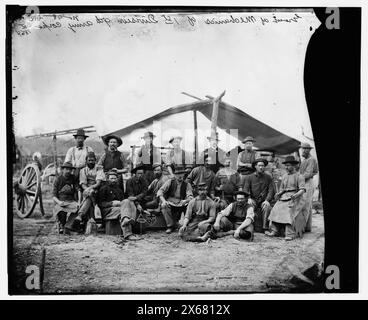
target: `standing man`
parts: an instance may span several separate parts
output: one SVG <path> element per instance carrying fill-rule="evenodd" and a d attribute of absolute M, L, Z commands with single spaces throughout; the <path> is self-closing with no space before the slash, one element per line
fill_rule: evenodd
<path fill-rule="evenodd" d="M 187 208 L 184 218 L 183 224 L 179 231 L 179 235 L 184 241 L 202 242 L 206 241 L 210 236 L 211 227 L 215 220 L 216 216 L 216 206 L 214 202 L 207 195 L 207 186 L 205 182 L 203 182 L 198 185 L 198 196 L 190 201 Z"/>
<path fill-rule="evenodd" d="M 223 210 L 219 212 L 217 216 L 214 224 L 213 229 L 215 233 L 214 237 L 217 238 L 223 237 L 227 235 L 233 235 L 237 239 L 243 239 L 253 241 L 254 225 L 253 227 L 254 219 L 254 212 L 253 207 L 248 201 L 249 194 L 244 191 L 236 191 L 236 201 L 232 203 Z"/>
<path fill-rule="evenodd" d="M 300 172 L 303 176 L 305 180 L 306 193 L 305 194 L 306 205 L 305 207 L 307 218 L 307 222 L 305 232 L 310 232 L 312 227 L 312 205 L 314 190 L 315 190 L 313 178 L 318 172 L 318 164 L 316 159 L 311 156 L 310 152 L 312 148 L 309 143 L 302 143 L 300 147 L 302 152 L 302 156 L 304 159 L 301 163 L 300 168 Z"/>
<path fill-rule="evenodd" d="M 192 160 L 189 158 L 189 154 L 187 154 L 181 147 L 182 136 L 175 136 L 170 138 L 169 142 L 173 147 L 173 149 L 169 150 L 166 154 L 164 161 L 168 172 L 171 177 L 174 177 L 174 170 L 179 167 L 184 168 L 182 167 L 187 168 L 188 166 L 192 164 Z"/>
<path fill-rule="evenodd" d="M 72 230 L 72 226 L 75 216 L 73 216 L 77 211 L 79 207 L 80 199 L 77 200 L 79 188 L 78 184 L 77 179 L 71 172 L 76 168 L 69 162 L 65 162 L 61 167 L 61 175 L 57 176 L 54 182 L 53 189 L 53 200 L 55 204 L 53 211 L 54 215 L 58 222 L 59 233 L 64 233 L 65 228 Z M 67 228 L 66 225 L 67 221 L 68 223 Z"/>
<path fill-rule="evenodd" d="M 303 214 L 303 210 L 305 203 L 303 195 L 305 191 L 305 181 L 303 175 L 296 171 L 296 166 L 300 163 L 292 156 L 287 156 L 283 163 L 285 166 L 287 173 L 283 176 L 279 191 L 275 196 L 277 201 L 272 209 L 269 217 L 270 223 L 270 231 L 265 231 L 266 235 L 273 237 L 278 236 L 284 231 L 286 241 L 292 240 L 298 236 L 301 236 L 305 229 L 306 223 L 306 218 Z"/>
<path fill-rule="evenodd" d="M 79 177 L 79 172 L 86 164 L 86 157 L 88 152 L 93 152 L 92 148 L 84 145 L 84 143 L 87 137 L 88 137 L 83 129 L 78 129 L 76 134 L 73 135 L 75 139 L 76 143 L 76 146 L 69 148 L 66 154 L 65 161 L 65 162 L 69 162 L 76 168 L 74 173 L 77 178 Z"/>
<path fill-rule="evenodd" d="M 135 162 L 135 166 L 142 164 L 145 166 L 145 178 L 149 184 L 154 180 L 153 173 L 152 165 L 155 163 L 161 163 L 161 154 L 160 149 L 153 144 L 153 140 L 156 136 L 150 130 L 141 137 L 144 141 L 144 143 L 141 147 L 137 152 L 137 156 Z"/>
<path fill-rule="evenodd" d="M 257 158 L 257 154 L 255 150 L 253 149 L 254 143 L 255 141 L 253 137 L 249 136 L 247 136 L 242 142 L 244 147 L 243 151 L 239 153 L 237 163 L 238 170 L 241 174 L 243 180 L 247 178 L 247 176 L 248 176 L 254 172 L 254 168 L 253 168 L 252 164 L 255 160 Z"/>
<path fill-rule="evenodd" d="M 212 171 L 210 163 L 212 159 L 211 158 L 210 156 L 206 155 L 204 157 L 204 164 L 194 168 L 193 169 L 188 176 L 187 175 L 186 181 L 190 183 L 194 191 L 194 196 L 198 195 L 197 190 L 199 183 L 204 182 L 206 182 L 208 195 L 213 199 L 214 199 L 214 183 L 215 173 Z"/>
<path fill-rule="evenodd" d="M 250 175 L 245 181 L 245 183 L 241 188 L 248 193 L 249 193 L 250 197 L 249 202 L 253 205 L 255 213 L 255 217 L 254 226 L 256 232 L 264 232 L 269 229 L 268 225 L 269 225 L 268 219 L 271 209 L 271 203 L 273 199 L 274 195 L 274 191 L 273 180 L 271 176 L 265 172 L 265 168 L 269 162 L 262 158 L 257 158 L 253 163 L 253 167 L 255 168 L 256 172 Z"/>
<path fill-rule="evenodd" d="M 90 210 L 93 210 L 96 203 L 96 198 L 98 190 L 101 185 L 102 181 L 106 180 L 102 169 L 96 166 L 96 157 L 94 152 L 88 152 L 86 159 L 86 166 L 80 170 L 79 177 L 79 184 L 83 193 L 83 198 L 80 210 L 78 215 L 75 220 L 79 222 L 86 221 L 90 218 L 95 218 L 93 213 L 89 214 Z"/>
<path fill-rule="evenodd" d="M 124 187 L 122 174 L 127 172 L 127 169 L 125 168 L 126 164 L 125 158 L 122 152 L 118 151 L 118 147 L 120 147 L 123 143 L 122 139 L 114 135 L 109 135 L 105 137 L 104 136 L 103 141 L 107 148 L 105 152 L 99 160 L 97 165 L 103 168 L 103 170 L 105 173 L 111 170 L 115 170 L 118 175 L 118 183 L 121 189 L 124 190 Z"/>
<path fill-rule="evenodd" d="M 190 184 L 184 180 L 185 169 L 178 169 L 175 173 L 175 179 L 170 179 L 164 183 L 162 187 L 159 190 L 157 194 L 161 201 L 161 205 L 162 213 L 165 219 L 167 227 L 166 233 L 171 233 L 175 229 L 176 225 L 176 221 L 178 221 L 181 213 L 185 212 L 188 203 L 193 197 L 192 188 Z"/>
<path fill-rule="evenodd" d="M 215 200 L 218 204 L 218 209 L 222 210 L 228 206 L 229 204 L 233 202 L 233 198 L 235 193 L 241 186 L 241 181 L 239 173 L 235 170 L 231 168 L 231 160 L 230 156 L 226 156 L 224 164 L 224 168 L 221 168 L 216 174 L 214 180 L 214 184 Z"/>
<path fill-rule="evenodd" d="M 225 158 L 226 152 L 220 148 L 218 146 L 218 142 L 220 141 L 218 137 L 218 133 L 216 133 L 216 136 L 211 136 L 206 138 L 209 140 L 209 147 L 204 150 L 201 154 L 199 158 L 199 161 L 205 160 L 206 157 L 208 157 L 210 162 L 209 163 L 211 170 L 215 173 L 217 173 L 220 168 L 223 167 L 223 163 Z"/>

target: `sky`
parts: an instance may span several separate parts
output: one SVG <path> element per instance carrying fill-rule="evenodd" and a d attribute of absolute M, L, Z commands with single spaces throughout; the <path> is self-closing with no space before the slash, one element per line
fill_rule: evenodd
<path fill-rule="evenodd" d="M 132 21 L 134 14 L 86 14 L 56 18 L 43 15 L 31 22 L 28 18 L 18 21 L 13 31 L 13 98 L 13 108 L 16 134 L 21 136 L 90 125 L 94 125 L 100 135 L 125 127 L 174 106 L 196 101 L 180 92 L 186 92 L 201 98 L 207 95 L 217 96 L 226 89 L 224 101 L 246 112 L 255 118 L 294 138 L 301 140 L 301 126 L 307 136 L 313 137 L 304 95 L 303 76 L 305 54 L 310 37 L 320 24 L 313 12 L 298 12 L 299 19 L 290 22 L 282 21 L 275 23 L 276 19 L 289 19 L 295 17 L 295 12 L 232 13 L 233 20 L 254 16 L 254 22 L 244 23 L 206 24 L 206 20 L 211 22 L 231 19 L 231 13 L 193 14 L 166 14 L 174 24 L 166 24 L 162 14 L 155 14 L 152 20 L 158 23 L 118 23 Z M 174 130 L 192 128 L 192 115 L 182 114 L 166 120 L 166 125 Z M 140 134 L 134 132 L 124 140 L 124 146 L 141 143 Z M 210 126 L 210 122 L 200 114 L 198 127 L 207 130 Z M 94 25 L 84 27 L 72 25 L 88 21 Z M 148 19 L 148 14 L 140 14 L 134 18 Z M 28 30 L 29 34 L 20 35 L 20 30 Z"/>

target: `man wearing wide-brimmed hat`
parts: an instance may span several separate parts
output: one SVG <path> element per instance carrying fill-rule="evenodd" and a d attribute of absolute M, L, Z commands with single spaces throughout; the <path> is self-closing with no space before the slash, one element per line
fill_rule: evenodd
<path fill-rule="evenodd" d="M 122 174 L 127 172 L 127 169 L 125 168 L 126 164 L 125 158 L 122 152 L 121 153 L 118 149 L 123 143 L 122 139 L 115 135 L 108 135 L 103 138 L 103 142 L 107 147 L 104 153 L 99 160 L 97 166 L 102 168 L 105 173 L 113 169 L 117 172 L 118 176 L 118 181 L 120 188 L 124 189 Z"/>
<path fill-rule="evenodd" d="M 242 143 L 244 147 L 243 151 L 239 153 L 238 157 L 237 162 L 238 171 L 243 175 L 248 175 L 254 172 L 254 168 L 253 168 L 252 164 L 257 157 L 257 153 L 253 148 L 255 140 L 252 136 L 247 136 L 246 138 L 242 140 Z"/>
<path fill-rule="evenodd" d="M 211 238 L 216 238 L 223 237 L 229 235 L 233 235 L 237 239 L 242 239 L 250 241 L 253 241 L 254 225 L 254 210 L 252 205 L 248 203 L 249 194 L 242 190 L 240 190 L 235 193 L 236 201 L 232 203 L 223 210 L 219 212 L 214 223 Z"/>
<path fill-rule="evenodd" d="M 54 182 L 53 189 L 53 200 L 55 204 L 53 211 L 54 215 L 58 222 L 59 228 L 59 233 L 63 233 L 67 222 L 72 219 L 74 220 L 77 211 L 79 206 L 77 200 L 81 200 L 78 197 L 79 186 L 76 177 L 71 173 L 75 168 L 71 162 L 65 162 L 61 166 L 62 175 L 57 176 Z M 72 226 L 69 226 L 69 229 L 72 229 Z"/>
<path fill-rule="evenodd" d="M 216 217 L 216 205 L 212 199 L 208 197 L 207 192 L 207 186 L 205 182 L 203 182 L 198 185 L 198 196 L 191 200 L 188 205 L 185 215 L 184 214 L 183 224 L 179 230 L 179 235 L 184 241 L 202 242 L 206 241 L 210 235 L 209 231 L 210 231 Z"/>
<path fill-rule="evenodd" d="M 250 203 L 254 205 L 255 217 L 254 227 L 256 232 L 264 232 L 269 229 L 269 224 L 268 217 L 270 213 L 271 209 L 271 205 L 274 195 L 274 187 L 273 180 L 271 176 L 265 173 L 265 168 L 268 164 L 268 160 L 261 158 L 256 158 L 252 164 L 256 171 L 250 175 L 244 182 L 242 189 L 250 194 Z"/>
<path fill-rule="evenodd" d="M 218 135 L 217 131 L 216 134 L 212 133 L 211 136 L 207 137 L 207 138 L 209 142 L 209 147 L 204 150 L 199 156 L 199 157 L 196 162 L 197 165 L 203 165 L 205 158 L 205 157 L 209 157 L 209 163 L 211 170 L 215 173 L 217 173 L 220 168 L 224 166 L 224 160 L 226 155 L 225 151 L 218 147 L 218 142 L 220 141 Z"/>
<path fill-rule="evenodd" d="M 148 131 L 140 138 L 144 140 L 144 143 L 137 151 L 134 163 L 135 166 L 139 164 L 143 164 L 145 169 L 145 178 L 149 184 L 154 180 L 152 166 L 155 163 L 162 163 L 161 154 L 160 149 L 153 144 L 153 140 L 156 136 L 152 131 Z"/>
<path fill-rule="evenodd" d="M 303 209 L 305 205 L 304 192 L 305 194 L 305 181 L 303 175 L 296 171 L 296 166 L 300 163 L 292 156 L 287 156 L 283 163 L 285 166 L 287 173 L 282 178 L 282 179 L 279 191 L 275 196 L 277 201 L 272 209 L 269 217 L 270 225 L 270 231 L 266 231 L 266 235 L 273 237 L 274 236 L 280 236 L 283 232 L 286 240 L 292 240 L 297 237 L 301 237 L 305 230 L 306 222 L 306 218 L 303 213 Z"/>
<path fill-rule="evenodd" d="M 78 129 L 76 133 L 77 134 L 73 134 L 74 137 L 76 142 L 76 146 L 69 148 L 66 154 L 65 161 L 66 162 L 70 162 L 76 168 L 75 171 L 75 176 L 79 178 L 79 172 L 81 168 L 85 167 L 86 163 L 86 157 L 88 152 L 93 152 L 92 148 L 83 144 L 88 137 L 83 129 Z"/>
<path fill-rule="evenodd" d="M 303 159 L 301 163 L 299 171 L 304 176 L 305 182 L 306 191 L 305 196 L 306 203 L 305 207 L 307 218 L 307 223 L 305 231 L 310 233 L 312 226 L 312 206 L 313 196 L 315 189 L 313 178 L 318 172 L 318 165 L 317 160 L 309 153 L 313 147 L 308 143 L 301 143 L 300 147 L 302 154 Z"/>
<path fill-rule="evenodd" d="M 171 233 L 175 229 L 177 221 L 179 220 L 181 213 L 185 212 L 187 206 L 189 202 L 193 197 L 192 187 L 188 182 L 184 181 L 184 176 L 186 172 L 184 168 L 179 168 L 175 170 L 175 179 L 170 179 L 164 183 L 162 187 L 158 191 L 157 196 L 160 198 L 162 213 L 165 219 L 167 227 L 166 233 Z"/>

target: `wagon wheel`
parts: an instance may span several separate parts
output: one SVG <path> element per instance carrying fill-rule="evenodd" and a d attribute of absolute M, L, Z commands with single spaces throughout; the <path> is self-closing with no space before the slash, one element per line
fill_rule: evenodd
<path fill-rule="evenodd" d="M 36 164 L 28 164 L 23 170 L 20 177 L 15 191 L 16 195 L 16 209 L 17 215 L 21 218 L 25 218 L 29 217 L 32 213 L 37 203 L 38 198 L 42 202 L 41 193 L 41 179 L 40 172 Z M 43 210 L 41 202 L 41 213 Z"/>

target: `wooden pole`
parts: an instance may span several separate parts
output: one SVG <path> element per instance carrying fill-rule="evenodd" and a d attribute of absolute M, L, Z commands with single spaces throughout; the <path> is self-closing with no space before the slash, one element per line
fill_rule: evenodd
<path fill-rule="evenodd" d="M 197 158 L 198 144 L 198 130 L 197 115 L 197 111 L 195 110 L 193 110 L 194 129 L 194 150 L 193 165 L 197 164 L 196 163 Z"/>
<path fill-rule="evenodd" d="M 54 153 L 54 160 L 55 172 L 57 169 L 57 143 L 56 130 L 55 133 L 53 137 Z"/>
<path fill-rule="evenodd" d="M 216 139 L 217 137 L 217 128 L 218 112 L 219 104 L 226 91 L 225 91 L 222 93 L 217 97 L 213 99 L 213 107 L 211 121 L 211 138 Z"/>

